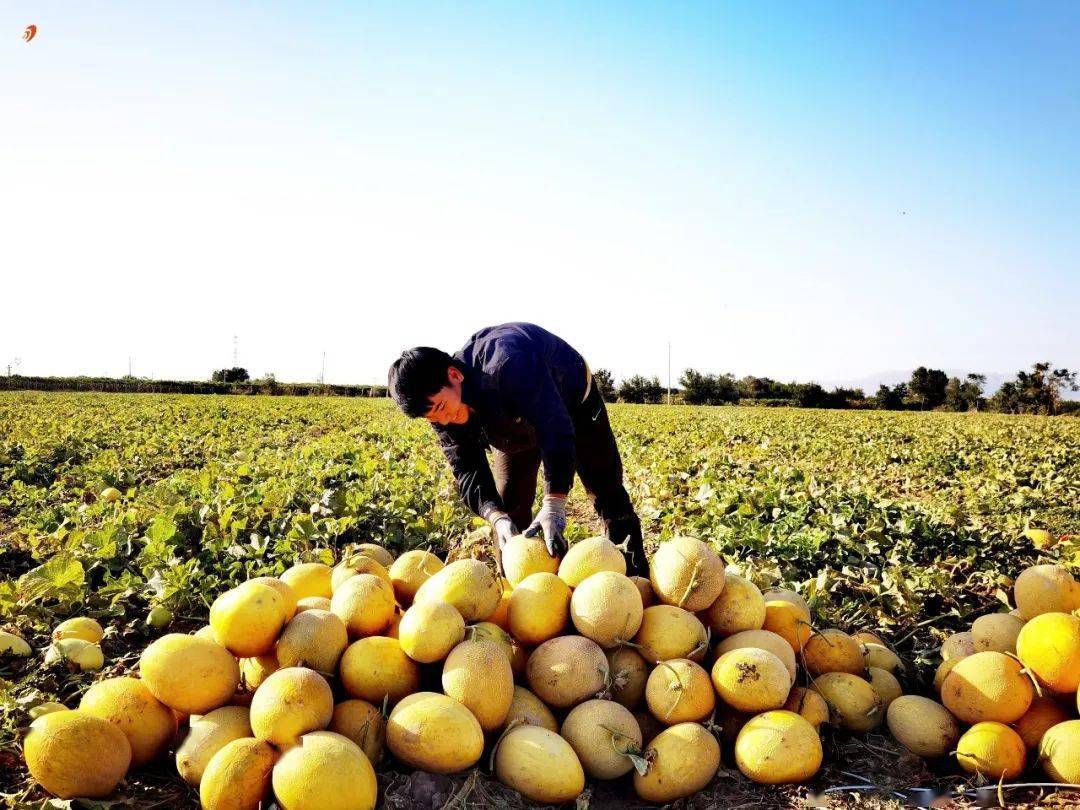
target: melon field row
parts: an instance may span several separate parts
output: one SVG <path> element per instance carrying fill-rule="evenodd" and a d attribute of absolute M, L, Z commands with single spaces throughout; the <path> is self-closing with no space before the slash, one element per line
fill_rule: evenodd
<path fill-rule="evenodd" d="M 249 579 L 279 577 L 297 564 L 339 564 L 343 548 L 373 542 L 396 556 L 426 549 L 441 560 L 489 559 L 487 531 L 461 508 L 430 431 L 378 401 L 7 394 L 0 400 L 0 627 L 24 640 L 31 654 L 1 657 L 0 792 L 30 808 L 45 799 L 24 768 L 20 744 L 34 714 L 45 714 L 52 703 L 75 709 L 92 685 L 140 673 L 139 659 L 162 635 L 185 635 L 212 620 L 211 603 Z M 869 631 L 903 666 L 890 669 L 900 690 L 937 699 L 933 680 L 979 616 L 1006 616 L 1014 606 L 1013 577 L 1038 561 L 1072 565 L 1080 516 L 1080 422 L 1020 417 L 619 406 L 612 409 L 631 494 L 639 508 L 651 552 L 680 534 L 702 538 L 734 572 L 761 588 L 797 592 L 813 646 Z M 851 771 L 881 787 L 953 787 L 972 777 L 956 765 L 926 764 L 885 732 L 884 713 L 879 711 L 868 735 L 833 721 L 822 724 L 823 766 L 810 781 L 813 791 L 852 783 Z M 423 781 L 393 749 L 378 770 L 381 801 L 388 807 L 436 805 L 454 796 L 460 807 L 523 801 L 498 778 L 497 755 L 460 775 Z M 197 792 L 159 759 L 130 771 L 118 794 L 134 803 L 198 802 Z M 740 774 L 730 751 L 702 795 L 729 802 L 740 790 L 767 804 L 799 802 L 795 788 L 761 788 Z M 716 638 L 670 659 L 700 666 L 715 704 L 711 729 L 728 749 L 717 716 L 740 698 L 723 692 Z M 626 775 L 613 783 L 588 781 L 592 806 L 627 805 L 636 793 Z M 100 641 L 49 638 L 60 621 L 75 616 L 91 618 L 103 628 Z M 580 541 L 598 529 L 580 491 L 572 495 L 570 537 Z M 521 609 L 514 641 L 530 651 L 542 648 L 547 629 L 525 626 Z M 675 683 L 701 683 L 695 670 L 673 663 L 648 670 Z M 559 589 L 524 589 L 519 602 L 559 603 Z M 389 632 L 349 626 L 350 646 Z M 568 617 L 555 639 L 590 638 Z M 395 593 L 387 605 L 395 625 L 410 600 Z M 428 672 L 417 685 L 435 693 L 453 691 Z M 346 678 L 335 669 L 329 674 L 338 702 Z M 801 674 L 803 692 L 826 693 Z M 419 664 L 422 672 L 443 668 L 441 660 Z M 520 690 L 536 686 L 514 670 Z M 570 707 L 553 706 L 562 724 Z M 487 754 L 495 742 L 485 725 Z"/>

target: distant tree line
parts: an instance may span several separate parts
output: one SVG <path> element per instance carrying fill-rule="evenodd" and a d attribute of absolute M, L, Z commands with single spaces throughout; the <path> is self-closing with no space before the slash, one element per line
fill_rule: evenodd
<path fill-rule="evenodd" d="M 1080 403 L 1063 400 L 1062 392 L 1079 390 L 1076 373 L 1065 369 L 1054 369 L 1050 363 L 1035 363 L 1031 372 L 1019 371 L 1015 380 L 1007 382 L 990 398 L 984 396 L 986 375 L 971 373 L 962 378 L 948 376 L 944 371 L 921 366 L 913 371 L 909 380 L 893 386 L 881 385 L 874 395 L 867 397 L 862 389 L 836 388 L 828 390 L 816 383 L 780 382 L 767 377 L 748 376 L 737 379 L 731 374 L 711 374 L 688 368 L 681 377 L 673 401 L 697 405 L 733 405 L 738 404 L 840 409 L 935 410 L 959 412 L 985 410 L 1007 413 L 1056 414 L 1080 411 Z M 606 401 L 646 404 L 658 404 L 666 401 L 667 389 L 656 376 L 633 375 L 616 384 L 610 370 L 600 369 L 594 373 L 594 382 L 600 389 Z"/>
<path fill-rule="evenodd" d="M 238 369 L 244 372 L 243 377 L 227 381 L 218 377 L 216 371 L 210 381 L 181 381 L 159 380 L 130 376 L 118 378 L 81 376 L 65 377 L 0 376 L 0 390 L 65 391 L 132 393 L 319 396 L 382 397 L 387 393 L 386 387 L 377 385 L 334 385 L 314 383 L 285 383 L 277 381 L 272 373 L 253 381 L 244 369 Z"/>

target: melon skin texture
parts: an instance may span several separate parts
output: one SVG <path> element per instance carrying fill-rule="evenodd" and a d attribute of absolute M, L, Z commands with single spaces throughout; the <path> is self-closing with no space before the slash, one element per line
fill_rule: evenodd
<path fill-rule="evenodd" d="M 559 565 L 557 574 L 570 588 L 575 588 L 588 577 L 601 571 L 612 571 L 625 575 L 626 571 L 626 561 L 619 549 L 606 537 L 598 536 L 579 541 L 571 546 Z"/>
<path fill-rule="evenodd" d="M 865 666 L 879 668 L 893 674 L 904 669 L 903 661 L 891 650 L 883 645 L 875 643 L 864 643 L 863 646 Z"/>
<path fill-rule="evenodd" d="M 321 563 L 300 563 L 287 570 L 278 578 L 289 586 L 295 595 L 298 601 L 308 597 L 323 597 L 329 599 L 332 595 L 332 571 L 330 567 Z"/>
<path fill-rule="evenodd" d="M 405 698 L 394 707 L 387 722 L 386 737 L 387 746 L 397 759 L 412 767 L 433 773 L 447 774 L 456 773 L 472 766 L 480 759 L 484 745 L 483 731 L 474 715 L 456 700 L 441 694 L 430 692 L 418 692 Z"/>
<path fill-rule="evenodd" d="M 715 707 L 715 694 L 709 674 L 698 664 L 687 659 L 674 659 L 657 665 L 649 675 L 646 686 L 646 701 L 652 714 L 668 726 L 684 722 L 701 722 L 711 715 Z M 786 671 L 784 682 L 786 690 Z"/>
<path fill-rule="evenodd" d="M 628 754 L 638 756 L 642 755 L 642 734 L 638 723 L 631 712 L 623 706 L 610 700 L 593 699 L 578 705 L 568 713 L 562 725 L 560 735 L 570 743 L 588 776 L 595 779 L 608 780 L 623 776 L 633 768 L 633 763 Z"/>
<path fill-rule="evenodd" d="M 4 632 L 0 632 L 0 654 L 6 653 L 16 657 L 24 657 L 28 656 L 32 653 L 32 649 L 28 643 L 22 638 L 12 633 Z"/>
<path fill-rule="evenodd" d="M 775 633 L 785 639 L 796 654 L 800 653 L 813 634 L 810 612 L 798 605 L 786 600 L 772 600 L 766 602 L 766 616 L 763 629 Z"/>
<path fill-rule="evenodd" d="M 1017 654 L 1024 665 L 1036 678 L 1042 687 L 1058 694 L 1070 694 L 1076 692 L 1080 684 L 1080 618 L 1070 614 L 1050 612 L 1038 615 L 1026 623 L 1017 636 Z"/>
<path fill-rule="evenodd" d="M 585 779 L 583 768 L 572 746 L 559 735 L 539 726 L 522 725 L 509 731 L 499 742 L 494 754 L 495 774 L 499 781 L 517 791 L 531 801 L 546 804 L 561 804 L 575 800 L 584 789 Z"/>
<path fill-rule="evenodd" d="M 981 775 L 994 781 L 1011 779 L 1021 774 L 1026 766 L 1026 750 L 1022 739 L 1013 729 L 1001 723 L 989 721 L 983 721 L 975 724 L 960 737 L 956 747 L 958 764 L 967 772 Z"/>
<path fill-rule="evenodd" d="M 331 612 L 340 618 L 345 625 L 351 639 L 377 635 L 385 630 L 390 623 L 395 613 L 394 592 L 388 581 L 373 574 L 361 573 L 348 578 L 335 592 L 331 599 Z"/>
<path fill-rule="evenodd" d="M 671 727 L 659 733 L 649 744 L 652 760 L 645 775 L 635 771 L 633 775 L 634 788 L 639 797 L 645 801 L 664 804 L 692 795 L 705 787 L 713 779 L 720 765 L 720 745 L 711 733 L 698 723 L 683 723 Z"/>
<path fill-rule="evenodd" d="M 755 713 L 781 708 L 788 698 L 791 687 L 789 675 L 783 661 L 769 651 L 757 648 L 738 648 L 725 653 L 715 661 L 712 671 L 712 680 L 717 692 L 726 704 L 739 711 Z"/>
<path fill-rule="evenodd" d="M 830 708 L 831 722 L 844 730 L 860 733 L 873 729 L 884 721 L 884 713 L 880 697 L 867 680 L 847 673 L 827 673 L 814 680 L 810 688 L 822 695 Z"/>
<path fill-rule="evenodd" d="M 594 641 L 605 649 L 610 649 L 625 641 L 630 641 L 637 633 L 642 622 L 643 608 L 640 592 L 629 578 L 614 572 L 604 571 L 593 575 L 584 580 L 574 591 L 570 603 L 570 614 L 575 627 L 580 634 Z"/>
<path fill-rule="evenodd" d="M 390 568 L 396 560 L 394 554 L 385 547 L 375 543 L 362 543 L 350 548 L 350 557 L 361 556 L 366 556 L 376 561 L 386 568 Z"/>
<path fill-rule="evenodd" d="M 195 787 L 199 786 L 206 768 L 215 754 L 227 744 L 235 740 L 252 737 L 249 708 L 226 705 L 200 717 L 191 719 L 189 729 L 176 751 L 176 763 L 178 772 L 185 782 Z"/>
<path fill-rule="evenodd" d="M 893 701 L 902 695 L 903 691 L 899 682 L 891 672 L 871 666 L 867 671 L 867 676 L 871 685 L 880 698 L 883 709 L 887 710 Z"/>
<path fill-rule="evenodd" d="M 203 810 L 260 810 L 270 790 L 271 772 L 278 755 L 275 749 L 267 743 L 253 738 L 242 738 L 226 744 L 212 758 L 206 768 L 199 786 L 200 803 Z"/>
<path fill-rule="evenodd" d="M 940 653 L 943 660 L 949 660 L 953 658 L 960 658 L 970 656 L 976 652 L 973 635 L 970 631 L 966 631 L 953 634 L 946 638 L 941 647 Z"/>
<path fill-rule="evenodd" d="M 538 645 L 562 633 L 568 621 L 571 596 L 570 588 L 556 575 L 548 572 L 538 572 L 525 578 L 511 592 L 508 617 L 511 634 L 522 643 L 529 645 Z"/>
<path fill-rule="evenodd" d="M 441 559 L 431 552 L 424 550 L 412 550 L 404 553 L 393 562 L 388 571 L 397 600 L 404 605 L 411 604 L 417 591 L 422 584 L 445 567 Z"/>
<path fill-rule="evenodd" d="M 972 626 L 971 632 L 975 651 L 992 651 L 1015 654 L 1017 638 L 1025 623 L 1022 619 L 1007 613 L 997 613 L 983 616 L 976 619 Z"/>
<path fill-rule="evenodd" d="M 331 578 L 331 589 L 335 594 L 348 579 L 363 573 L 373 575 L 383 580 L 393 588 L 392 580 L 387 569 L 377 561 L 365 555 L 358 555 L 340 563 L 332 569 Z"/>
<path fill-rule="evenodd" d="M 505 722 L 504 729 L 517 721 L 546 728 L 554 732 L 559 732 L 558 722 L 548 707 L 535 695 L 526 688 L 519 686 L 515 686 L 511 703 Z"/>
<path fill-rule="evenodd" d="M 708 638 L 704 625 L 694 614 L 678 607 L 664 604 L 652 606 L 643 611 L 641 625 L 634 639 L 642 656 L 651 663 L 678 658 L 687 658 L 698 661 L 704 660 Z"/>
<path fill-rule="evenodd" d="M 290 620 L 295 615 L 297 604 L 297 598 L 295 593 L 290 586 L 280 579 L 275 577 L 262 576 L 248 580 L 248 583 L 260 584 L 271 587 L 281 595 L 286 621 Z"/>
<path fill-rule="evenodd" d="M 1025 620 L 1029 621 L 1039 615 L 1052 612 L 1069 613 L 1080 608 L 1080 585 L 1066 569 L 1058 565 L 1044 564 L 1030 567 L 1021 573 L 1014 582 L 1014 596 L 1016 605 L 1021 617 Z"/>
<path fill-rule="evenodd" d="M 178 634 L 168 634 L 152 642 L 141 655 L 139 666 L 141 678 L 157 699 L 170 708 L 189 714 L 203 714 L 228 703 L 236 692 L 240 681 L 239 665 L 231 653 L 221 645 L 203 638 Z"/>
<path fill-rule="evenodd" d="M 809 616 L 810 612 L 809 606 L 806 600 L 799 594 L 793 590 L 782 588 L 774 588 L 764 592 L 763 597 L 766 603 L 772 601 L 780 600 L 789 602 L 794 605 L 801 607 L 804 613 Z"/>
<path fill-rule="evenodd" d="M 811 675 L 817 676 L 830 672 L 846 672 L 850 674 L 860 675 L 867 669 L 863 649 L 855 639 L 842 631 L 835 629 L 826 629 L 810 637 L 806 643 L 803 650 L 806 666 Z"/>
<path fill-rule="evenodd" d="M 461 703 L 473 713 L 484 731 L 493 731 L 503 726 L 513 698 L 513 673 L 505 654 L 492 641 L 464 641 L 456 646 L 445 660 L 442 675 L 443 692 Z"/>
<path fill-rule="evenodd" d="M 1029 750 L 1037 750 L 1046 731 L 1057 724 L 1072 720 L 1072 715 L 1061 704 L 1051 697 L 1036 697 L 1028 710 L 1013 726 L 1022 739 Z"/>
<path fill-rule="evenodd" d="M 560 560 L 549 555 L 545 542 L 540 537 L 528 538 L 518 535 L 507 542 L 502 551 L 502 569 L 507 580 L 515 587 L 530 575 L 543 572 L 557 574 L 559 568 Z"/>
<path fill-rule="evenodd" d="M 457 609 L 466 623 L 486 620 L 497 609 L 501 596 L 500 584 L 491 571 L 482 561 L 470 559 L 453 561 L 424 582 L 417 591 L 414 598 L 414 604 L 431 599 L 445 601 Z"/>
<path fill-rule="evenodd" d="M 457 644 L 464 639 L 466 631 L 464 620 L 454 607 L 440 600 L 432 600 L 412 605 L 403 615 L 398 627 L 398 639 L 404 653 L 418 663 L 432 663 L 443 660 Z"/>
<path fill-rule="evenodd" d="M 791 691 L 783 707 L 784 710 L 798 714 L 808 721 L 814 728 L 818 728 L 822 725 L 829 722 L 830 717 L 828 705 L 819 693 L 802 687 L 795 687 Z"/>
<path fill-rule="evenodd" d="M 933 759 L 944 757 L 954 750 L 962 732 L 956 719 L 944 706 L 928 698 L 916 695 L 906 695 L 896 698 L 889 706 L 887 712 L 887 722 L 890 733 L 901 745 L 922 758 Z"/>
<path fill-rule="evenodd" d="M 276 659 L 279 667 L 307 667 L 331 677 L 336 673 L 340 659 L 348 645 L 348 633 L 344 622 L 332 612 L 318 609 L 303 610 L 292 618 L 285 627 L 276 645 Z"/>
<path fill-rule="evenodd" d="M 719 556 L 713 549 L 699 539 L 690 537 L 675 537 L 661 544 L 650 562 L 650 582 L 654 592 L 660 601 L 693 612 L 704 610 L 714 603 L 726 586 L 724 565 Z"/>
<path fill-rule="evenodd" d="M 568 708 L 595 696 L 606 687 L 609 676 L 609 665 L 602 649 L 591 640 L 578 636 L 560 636 L 542 644 L 530 655 L 527 668 L 527 679 L 532 692 L 548 705 L 555 708 Z"/>
<path fill-rule="evenodd" d="M 644 698 L 649 669 L 649 665 L 636 649 L 629 647 L 618 647 L 605 653 L 608 658 L 611 682 L 611 698 L 621 704 L 632 710 L 638 707 Z"/>
<path fill-rule="evenodd" d="M 420 684 L 420 670 L 417 664 L 405 654 L 398 640 L 374 635 L 355 642 L 347 648 L 341 660 L 339 671 L 342 684 L 350 695 L 381 706 L 384 700 L 394 703 L 417 690 Z"/>
<path fill-rule="evenodd" d="M 763 627 L 766 615 L 765 600 L 760 590 L 750 580 L 736 574 L 726 573 L 724 587 L 715 601 L 701 613 L 701 619 L 716 637 L 723 638 L 746 630 L 758 630 Z"/>
<path fill-rule="evenodd" d="M 941 695 L 943 704 L 961 721 L 972 724 L 984 721 L 994 721 L 1007 724 L 1019 720 L 1028 709 L 1034 696 L 1034 688 L 1028 675 L 1022 671 L 1022 664 L 1015 659 L 1001 653 L 987 651 L 966 657 L 953 667 L 943 682 Z"/>
<path fill-rule="evenodd" d="M 125 734 L 113 723 L 81 711 L 60 711 L 47 714 L 33 721 L 23 742 L 23 752 L 30 775 L 48 792 L 62 799 L 79 797 L 102 798 L 111 794 L 126 774 L 131 762 L 131 747 Z"/>
<path fill-rule="evenodd" d="M 131 747 L 131 765 L 137 767 L 152 761 L 161 755 L 176 733 L 176 721 L 171 711 L 157 700 L 142 681 L 128 677 L 105 679 L 92 685 L 81 698 L 79 710 L 101 718 L 115 724 L 126 736 Z"/>
<path fill-rule="evenodd" d="M 62 622 L 53 629 L 52 640 L 57 641 L 67 638 L 81 639 L 91 644 L 98 644 L 104 636 L 104 629 L 95 619 L 88 617 L 75 617 Z"/>
<path fill-rule="evenodd" d="M 386 719 L 377 707 L 366 701 L 358 699 L 349 699 L 336 704 L 328 730 L 346 737 L 359 746 L 373 766 L 381 761 L 385 744 L 385 733 Z"/>
<path fill-rule="evenodd" d="M 279 670 L 269 676 L 256 692 L 251 702 L 250 719 L 253 736 L 279 746 L 293 745 L 302 734 L 326 728 L 331 720 L 334 705 L 332 691 L 325 678 L 312 670 L 296 667 L 292 667 Z"/>
<path fill-rule="evenodd" d="M 735 745 L 736 764 L 742 773 L 753 781 L 763 784 L 783 784 L 804 782 L 816 774 L 821 765 L 823 757 L 822 745 L 815 727 L 803 717 L 790 711 L 776 710 L 757 715 L 748 721 L 739 732 Z"/>
<path fill-rule="evenodd" d="M 717 658 L 734 649 L 751 648 L 763 649 L 774 654 L 783 662 L 789 673 L 790 682 L 793 686 L 796 680 L 797 666 L 794 650 L 782 637 L 770 631 L 764 630 L 753 630 L 737 633 L 721 641 L 714 650 Z"/>
<path fill-rule="evenodd" d="M 1040 762 L 1047 775 L 1056 782 L 1075 785 L 1080 778 L 1080 720 L 1069 720 L 1050 727 L 1043 735 L 1038 749 Z"/>
<path fill-rule="evenodd" d="M 274 766 L 271 777 L 274 795 L 281 810 L 373 810 L 377 797 L 377 783 L 374 771 L 367 758 L 356 744 L 341 735 L 326 731 L 319 731 L 303 735 L 297 744 L 285 752 Z"/>

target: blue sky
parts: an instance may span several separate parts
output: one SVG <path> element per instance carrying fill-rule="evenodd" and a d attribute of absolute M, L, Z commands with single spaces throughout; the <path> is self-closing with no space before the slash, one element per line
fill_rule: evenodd
<path fill-rule="evenodd" d="M 123 373 L 132 354 L 136 373 L 197 378 L 231 358 L 233 334 L 239 334 L 241 364 L 288 379 L 312 379 L 326 350 L 328 378 L 335 381 L 379 381 L 399 349 L 422 342 L 454 348 L 482 324 L 520 319 L 541 323 L 578 344 L 593 365 L 664 375 L 669 340 L 677 367 L 832 381 L 921 365 L 1006 373 L 1041 359 L 1080 366 L 1080 6 L 1070 3 L 559 4 L 489 3 L 16 3 L 0 6 L 0 82 L 7 124 L 0 128 L 0 227 L 10 232 L 2 283 L 14 305 L 0 321 L 0 366 L 18 355 L 26 373 Z M 40 27 L 33 43 L 18 38 L 31 21 Z"/>

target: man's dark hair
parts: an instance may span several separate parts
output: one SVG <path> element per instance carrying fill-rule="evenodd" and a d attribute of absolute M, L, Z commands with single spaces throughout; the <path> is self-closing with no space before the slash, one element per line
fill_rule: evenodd
<path fill-rule="evenodd" d="M 444 351 L 429 347 L 417 347 L 406 351 L 391 365 L 388 376 L 388 385 L 391 396 L 404 413 L 411 418 L 425 417 L 431 406 L 430 398 L 448 384 L 448 369 L 452 366 L 462 369 L 462 364 Z"/>

